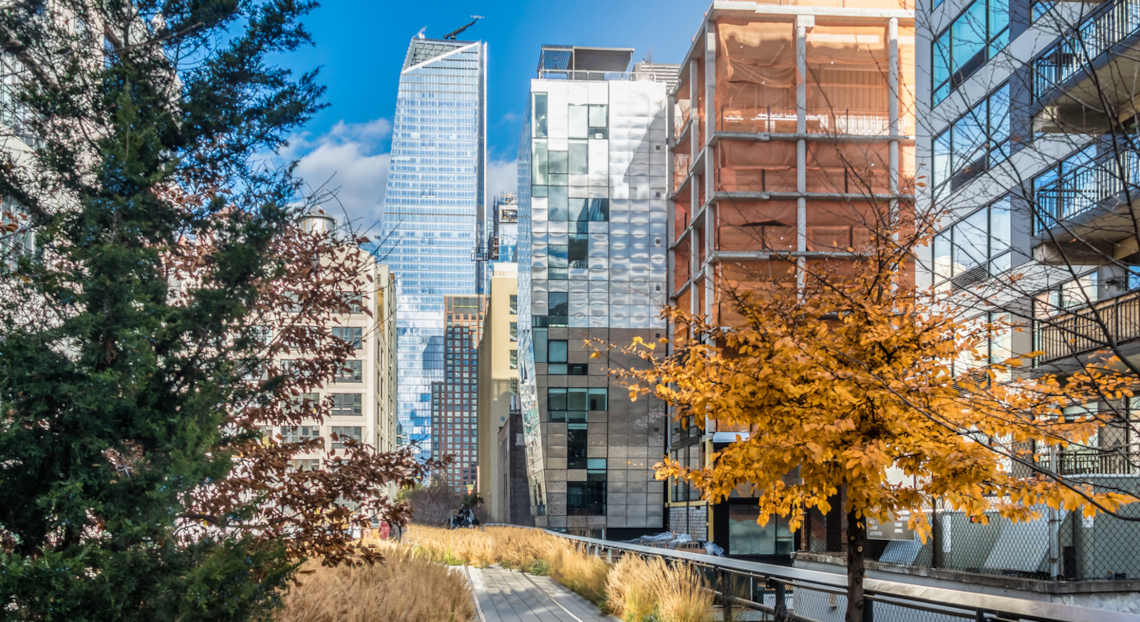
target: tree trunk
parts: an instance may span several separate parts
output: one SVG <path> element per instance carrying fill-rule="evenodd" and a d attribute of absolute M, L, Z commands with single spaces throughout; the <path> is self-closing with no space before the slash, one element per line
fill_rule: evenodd
<path fill-rule="evenodd" d="M 847 604 L 845 622 L 864 622 L 864 614 L 865 604 L 863 583 L 865 574 L 864 561 L 866 541 L 866 521 L 852 509 L 847 512 L 847 533 L 848 537 L 847 548 Z"/>

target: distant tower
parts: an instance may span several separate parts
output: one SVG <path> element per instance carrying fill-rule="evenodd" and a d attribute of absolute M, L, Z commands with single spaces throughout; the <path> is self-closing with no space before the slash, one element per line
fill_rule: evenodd
<path fill-rule="evenodd" d="M 429 39 L 418 35 L 411 40 L 400 75 L 396 107 L 379 258 L 390 266 L 397 280 L 399 359 L 398 416 L 408 442 L 417 446 L 417 455 L 424 458 L 431 455 L 431 383 L 444 380 L 444 295 L 475 294 L 476 273 L 471 250 L 476 247 L 476 216 L 482 209 L 485 194 L 486 52 L 485 43 Z"/>
<path fill-rule="evenodd" d="M 317 233 L 328 234 L 332 232 L 335 227 L 335 219 L 319 208 L 314 211 L 307 214 L 302 218 L 300 223 L 302 230 L 308 233 Z"/>

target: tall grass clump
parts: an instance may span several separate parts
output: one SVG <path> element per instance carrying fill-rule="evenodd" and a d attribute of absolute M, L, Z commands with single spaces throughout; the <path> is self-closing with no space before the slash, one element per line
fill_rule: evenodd
<path fill-rule="evenodd" d="M 609 568 L 606 562 L 599 557 L 583 552 L 566 540 L 551 536 L 555 541 L 550 563 L 552 576 L 557 581 L 600 607 L 605 607 L 605 588 Z"/>
<path fill-rule="evenodd" d="M 413 525 L 407 531 L 406 541 L 412 544 L 417 554 L 426 559 L 442 563 L 460 563 L 483 567 L 493 564 L 536 574 L 549 574 L 560 583 L 600 606 L 605 602 L 605 584 L 608 568 L 604 561 L 579 550 L 569 541 L 537 530 L 511 527 L 488 527 L 480 529 L 459 529 L 453 530 Z"/>
<path fill-rule="evenodd" d="M 619 615 L 626 622 L 641 622 L 649 618 L 655 611 L 655 591 L 650 564 L 637 555 L 623 555 L 612 568 L 607 578 L 606 587 L 607 604 L 610 610 Z"/>
<path fill-rule="evenodd" d="M 653 558 L 647 561 L 635 555 L 625 555 L 613 566 L 606 583 L 606 594 L 608 607 L 626 622 L 645 622 L 651 620 L 662 622 L 705 622 L 710 619 L 713 605 L 713 596 L 700 573 L 687 564 L 672 565 L 660 558 Z"/>
<path fill-rule="evenodd" d="M 283 607 L 274 618 L 275 622 L 470 622 L 476 614 L 470 589 L 464 576 L 460 572 L 416 556 L 406 547 L 391 546 L 381 563 L 354 567 L 343 565 L 330 568 L 309 561 L 302 567 L 299 584 L 292 587 L 283 597 Z"/>
<path fill-rule="evenodd" d="M 713 605 L 713 594 L 707 587 L 704 577 L 694 568 L 687 564 L 679 564 L 668 567 L 658 588 L 657 601 L 657 617 L 664 622 L 705 622 L 709 620 Z"/>

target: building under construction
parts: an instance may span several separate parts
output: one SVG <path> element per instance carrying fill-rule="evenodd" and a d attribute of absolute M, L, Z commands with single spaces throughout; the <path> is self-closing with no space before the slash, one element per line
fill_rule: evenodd
<path fill-rule="evenodd" d="M 877 206 L 913 203 L 914 133 L 914 5 L 893 0 L 826 1 L 772 4 L 716 0 L 706 14 L 681 69 L 679 81 L 671 96 L 672 206 L 669 235 L 670 302 L 716 325 L 733 325 L 731 305 L 722 302 L 724 289 L 774 281 L 800 289 L 813 262 L 839 262 L 867 239 L 866 216 Z M 799 546 L 831 550 L 839 549 L 839 521 L 815 520 L 800 533 L 790 534 L 784 522 L 774 520 L 758 526 L 756 498 L 736 497 L 710 507 L 696 490 L 674 480 L 668 491 L 668 518 L 670 529 L 716 543 L 732 556 L 785 556 Z M 668 448 L 671 458 L 693 467 L 704 465 L 711 452 L 749 430 L 722 426 L 711 420 L 701 427 L 671 425 Z M 674 339 L 683 341 L 687 334 L 674 328 Z"/>

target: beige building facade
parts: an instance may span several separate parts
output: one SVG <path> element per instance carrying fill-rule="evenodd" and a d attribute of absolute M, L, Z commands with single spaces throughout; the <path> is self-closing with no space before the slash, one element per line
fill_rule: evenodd
<path fill-rule="evenodd" d="M 512 263 L 497 263 L 490 279 L 489 298 L 478 356 L 479 361 L 478 382 L 479 389 L 478 428 L 478 489 L 491 522 L 510 522 L 510 449 L 515 441 L 509 427 L 511 414 L 518 412 L 518 344 L 517 340 L 518 314 L 518 285 L 516 265 Z M 529 509 L 529 499 L 522 503 Z"/>
<path fill-rule="evenodd" d="M 396 447 L 396 312 L 394 275 L 386 266 L 377 263 L 370 253 L 357 247 L 347 247 L 344 252 L 357 254 L 363 281 L 369 283 L 360 299 L 349 302 L 350 312 L 335 316 L 328 327 L 334 335 L 355 345 L 355 353 L 349 357 L 343 370 L 318 390 L 304 395 L 302 399 L 310 401 L 332 401 L 331 411 L 323 422 L 305 421 L 296 426 L 282 426 L 273 432 L 288 441 L 321 437 L 323 450 L 297 455 L 292 462 L 295 468 L 309 470 L 320 468 L 322 460 L 328 459 L 344 449 L 345 439 L 353 439 L 382 451 L 393 451 Z M 319 211 L 304 220 L 302 226 L 309 231 L 330 232 L 336 224 L 333 218 Z"/>

